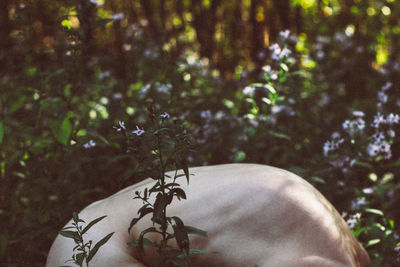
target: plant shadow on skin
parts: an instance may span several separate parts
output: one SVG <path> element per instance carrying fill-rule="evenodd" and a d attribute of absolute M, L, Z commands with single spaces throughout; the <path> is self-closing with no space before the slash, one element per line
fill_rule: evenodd
<path fill-rule="evenodd" d="M 185 177 L 188 184 L 190 175 L 186 160 L 191 150 L 191 144 L 185 128 L 178 123 L 176 119 L 171 119 L 169 114 L 165 112 L 160 114 L 155 112 L 151 103 L 148 107 L 148 114 L 151 124 L 146 130 L 136 125 L 136 130 L 131 131 L 127 130 L 124 122 L 119 122 L 119 127 L 115 127 L 117 131 L 125 135 L 128 141 L 128 152 L 134 155 L 139 163 L 141 162 L 141 172 L 155 180 L 155 184 L 151 188 L 147 188 L 142 192 L 136 191 L 134 199 L 142 200 L 143 205 L 138 211 L 139 216 L 131 221 L 128 231 L 145 216 L 152 213 L 151 221 L 153 226 L 146 229 L 141 232 L 137 240 L 128 242 L 128 246 L 137 248 L 142 259 L 145 255 L 145 251 L 144 246 L 151 246 L 157 249 L 157 256 L 151 266 L 189 266 L 190 262 L 190 255 L 197 254 L 205 254 L 205 251 L 194 249 L 190 249 L 189 234 L 195 234 L 206 237 L 208 233 L 194 227 L 185 225 L 179 217 L 173 216 L 167 216 L 167 208 L 176 197 L 179 200 L 186 199 L 186 195 L 184 191 L 177 182 L 178 178 Z M 159 242 L 150 240 L 144 236 L 150 233 L 160 235 L 161 239 Z M 174 238 L 179 248 L 175 248 L 167 243 Z M 172 169 L 176 170 L 173 176 L 167 175 L 166 172 Z M 154 201 L 149 200 L 152 194 L 156 194 Z M 184 173 L 178 173 L 178 169 L 182 169 Z M 168 231 L 170 225 L 172 229 L 172 233 Z"/>
<path fill-rule="evenodd" d="M 113 232 L 109 234 L 104 237 L 92 247 L 92 239 L 85 243 L 83 236 L 90 228 L 107 216 L 102 216 L 93 220 L 84 227 L 78 223 L 85 223 L 85 221 L 79 218 L 78 214 L 75 211 L 73 214 L 73 221 L 72 226 L 68 226 L 62 229 L 59 234 L 65 237 L 73 239 L 76 245 L 73 249 L 72 259 L 65 262 L 71 261 L 80 267 L 85 266 L 82 264 L 86 263 L 86 266 L 89 267 L 89 263 L 98 251 L 100 247 L 104 245 L 112 236 L 115 233 Z M 70 265 L 64 265 L 63 267 L 67 267 Z M 71 230 L 74 229 L 75 231 Z M 77 251 L 77 253 L 74 252 Z"/>

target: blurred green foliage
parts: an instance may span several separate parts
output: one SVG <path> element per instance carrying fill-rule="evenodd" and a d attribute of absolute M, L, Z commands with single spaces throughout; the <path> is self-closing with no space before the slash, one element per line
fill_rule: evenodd
<path fill-rule="evenodd" d="M 0 8 L 0 265 L 15 266 L 43 266 L 51 242 L 73 212 L 143 178 L 134 173 L 139 163 L 124 153 L 122 141 L 111 127 L 124 120 L 132 129 L 145 120 L 145 108 L 150 101 L 159 109 L 179 118 L 194 132 L 197 152 L 188 159 L 191 165 L 214 164 L 230 162 L 257 162 L 281 167 L 295 172 L 314 183 L 340 211 L 355 212 L 351 204 L 363 199 L 362 215 L 355 232 L 366 246 L 375 266 L 396 266 L 400 211 L 395 207 L 399 200 L 399 167 L 400 147 L 398 138 L 391 143 L 393 156 L 389 161 L 366 156 L 349 170 L 335 166 L 322 153 L 323 145 L 354 109 L 363 110 L 370 119 L 381 107 L 377 106 L 377 93 L 386 82 L 394 84 L 387 92 L 386 111 L 399 114 L 400 44 L 400 6 L 393 0 L 263 0 L 205 1 L 183 0 L 120 0 L 116 1 L 88 0 L 1 0 Z M 292 51 L 292 63 L 271 60 L 273 52 L 269 47 L 281 39 L 280 31 L 288 29 L 298 37 L 284 44 Z M 255 94 L 247 95 L 243 89 L 252 83 Z M 350 150 L 356 155 L 365 153 L 361 145 Z M 374 187 L 374 194 L 363 194 L 363 188 Z M 382 211 L 369 213 L 366 208 Z"/>

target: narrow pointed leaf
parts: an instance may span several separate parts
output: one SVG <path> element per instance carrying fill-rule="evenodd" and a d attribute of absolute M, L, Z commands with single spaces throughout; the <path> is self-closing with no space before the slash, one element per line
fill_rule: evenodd
<path fill-rule="evenodd" d="M 92 221 L 82 230 L 82 234 L 86 233 L 91 227 L 106 217 L 108 216 L 102 216 Z"/>
<path fill-rule="evenodd" d="M 186 225 L 184 226 L 188 234 L 195 234 L 200 236 L 207 237 L 207 232 L 203 230 L 190 226 L 186 226 Z"/>
<path fill-rule="evenodd" d="M 88 262 L 92 259 L 99 249 L 102 246 L 111 238 L 114 233 L 114 231 L 106 236 L 98 242 L 96 244 L 92 249 L 89 254 L 87 258 L 87 262 Z"/>
<path fill-rule="evenodd" d="M 130 233 L 131 228 L 143 217 L 148 214 L 152 212 L 153 212 L 153 208 L 147 207 L 149 208 L 145 208 L 140 210 L 140 214 L 138 218 L 136 218 L 132 219 L 132 220 L 128 229 L 128 233 Z"/>

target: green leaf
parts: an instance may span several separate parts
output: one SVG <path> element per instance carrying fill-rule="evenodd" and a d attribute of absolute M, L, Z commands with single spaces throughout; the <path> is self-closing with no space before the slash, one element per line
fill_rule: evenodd
<path fill-rule="evenodd" d="M 76 222 L 78 222 L 79 218 L 77 213 L 75 212 L 73 212 L 73 220 Z"/>
<path fill-rule="evenodd" d="M 69 30 L 72 28 L 72 24 L 71 21 L 67 20 L 69 19 L 64 19 L 61 23 L 61 25 Z"/>
<path fill-rule="evenodd" d="M 384 216 L 384 214 L 381 210 L 369 208 L 366 208 L 365 211 L 370 213 L 375 214 L 382 216 Z"/>
<path fill-rule="evenodd" d="M 155 243 L 150 240 L 146 238 L 143 238 L 143 245 L 153 246 L 157 246 L 157 243 Z M 138 240 L 133 241 L 129 242 L 126 244 L 130 247 L 135 247 L 139 246 L 139 244 Z"/>
<path fill-rule="evenodd" d="M 138 218 L 136 218 L 132 219 L 132 220 L 128 229 L 128 233 L 130 233 L 131 228 L 143 217 L 148 214 L 152 212 L 153 212 L 153 208 L 147 207 L 143 207 L 139 210 L 140 214 Z"/>
<path fill-rule="evenodd" d="M 157 195 L 156 200 L 154 204 L 154 209 L 152 221 L 157 223 L 161 223 L 163 218 L 164 210 L 164 209 L 167 205 L 169 201 L 169 197 L 166 196 L 160 193 L 158 194 Z"/>
<path fill-rule="evenodd" d="M 2 143 L 4 135 L 4 127 L 2 122 L 0 120 L 0 145 Z"/>
<path fill-rule="evenodd" d="M 183 199 L 187 199 L 186 194 L 184 190 L 180 188 L 175 188 L 173 189 L 172 190 L 173 194 L 176 195 L 179 200 L 182 198 Z"/>
<path fill-rule="evenodd" d="M 353 232 L 353 235 L 357 238 L 360 234 L 366 230 L 366 229 L 367 228 L 364 227 L 360 228 L 357 230 Z"/>
<path fill-rule="evenodd" d="M 76 263 L 80 266 L 82 266 L 83 262 L 85 258 L 85 254 L 87 253 L 81 252 L 83 253 L 78 253 L 76 256 Z"/>
<path fill-rule="evenodd" d="M 289 140 L 291 139 L 290 136 L 286 135 L 287 134 L 279 133 L 271 130 L 267 132 L 269 133 L 268 134 L 277 138 Z"/>
<path fill-rule="evenodd" d="M 198 254 L 203 254 L 201 255 L 208 254 L 208 253 L 207 251 L 203 251 L 198 249 L 190 249 L 189 251 L 189 255 Z"/>
<path fill-rule="evenodd" d="M 138 240 L 138 248 L 140 253 L 144 256 L 145 255 L 144 246 L 143 248 L 144 242 L 144 236 L 146 233 L 153 232 L 158 232 L 155 227 L 152 227 L 148 228 L 141 232 Z"/>
<path fill-rule="evenodd" d="M 325 180 L 324 179 L 317 176 L 313 176 L 311 179 L 312 181 L 317 183 L 326 184 Z"/>
<path fill-rule="evenodd" d="M 11 105 L 9 112 L 9 114 L 12 114 L 18 110 L 25 104 L 27 97 L 28 96 L 23 95 L 21 96 L 20 96 L 18 100 Z"/>
<path fill-rule="evenodd" d="M 288 66 L 286 64 L 282 63 L 281 62 L 280 66 L 283 71 L 288 72 L 289 70 Z"/>
<path fill-rule="evenodd" d="M 235 163 L 243 161 L 246 157 L 246 153 L 243 151 L 237 151 L 234 156 L 234 161 Z"/>
<path fill-rule="evenodd" d="M 108 216 L 102 216 L 92 221 L 83 229 L 81 233 L 82 235 L 88 231 L 92 226 L 100 221 L 106 217 Z"/>
<path fill-rule="evenodd" d="M 188 233 L 182 221 L 179 217 L 174 216 L 171 218 L 175 221 L 175 225 L 173 225 L 174 233 L 175 234 L 175 238 L 180 249 L 186 251 L 186 253 L 188 253 L 189 247 L 189 242 Z"/>
<path fill-rule="evenodd" d="M 207 233 L 206 231 L 190 226 L 186 226 L 186 225 L 184 226 L 188 234 L 194 234 L 199 235 L 205 237 L 207 237 Z"/>
<path fill-rule="evenodd" d="M 57 141 L 64 145 L 67 145 L 68 141 L 72 131 L 72 126 L 70 121 L 70 117 L 71 116 L 67 115 L 60 124 L 56 121 L 51 121 L 50 123 L 50 127 Z"/>
<path fill-rule="evenodd" d="M 102 246 L 111 238 L 114 233 L 114 231 L 106 236 L 98 242 L 96 244 L 90 252 L 87 258 L 87 262 L 88 262 L 92 259 L 99 249 Z"/>
<path fill-rule="evenodd" d="M 373 169 L 373 167 L 370 163 L 359 161 L 355 161 L 353 165 L 356 166 L 364 167 L 371 170 Z"/>
<path fill-rule="evenodd" d="M 82 240 L 78 233 L 79 232 L 71 231 L 65 231 L 61 230 L 60 232 L 59 230 L 59 234 L 65 237 L 73 239 L 77 241 L 81 241 Z"/>
<path fill-rule="evenodd" d="M 379 243 L 382 241 L 379 239 L 372 239 L 371 241 L 370 239 L 366 245 L 366 247 L 368 247 Z"/>
<path fill-rule="evenodd" d="M 182 168 L 185 174 L 187 180 L 187 184 L 189 184 L 189 171 L 188 166 L 184 163 Z"/>

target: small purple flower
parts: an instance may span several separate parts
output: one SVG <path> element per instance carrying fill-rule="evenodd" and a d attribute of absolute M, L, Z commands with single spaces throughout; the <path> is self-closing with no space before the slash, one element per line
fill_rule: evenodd
<path fill-rule="evenodd" d="M 372 127 L 377 128 L 382 124 L 386 123 L 386 121 L 383 115 L 380 115 L 382 114 L 378 112 L 378 114 L 374 116 L 374 120 L 372 124 L 371 125 Z"/>
<path fill-rule="evenodd" d="M 117 122 L 119 123 L 119 126 L 113 126 L 114 130 L 115 128 L 117 132 L 121 132 L 122 130 L 126 130 L 125 123 L 122 121 Z"/>
<path fill-rule="evenodd" d="M 170 115 L 166 112 L 163 113 L 159 116 L 163 119 L 169 119 L 170 117 Z"/>
<path fill-rule="evenodd" d="M 90 140 L 82 146 L 86 149 L 88 149 L 96 146 L 96 143 L 92 140 Z"/>
<path fill-rule="evenodd" d="M 392 87 L 393 84 L 391 82 L 387 82 L 386 84 L 381 87 L 382 92 L 383 91 L 387 91 L 390 87 Z"/>
<path fill-rule="evenodd" d="M 379 91 L 378 94 L 378 98 L 380 102 L 385 103 L 388 101 L 388 95 L 383 92 L 384 91 Z"/>
<path fill-rule="evenodd" d="M 386 120 L 387 123 L 390 124 L 398 124 L 400 120 L 400 116 L 397 114 L 390 113 L 387 117 Z"/>
<path fill-rule="evenodd" d="M 141 129 L 137 126 L 136 125 L 136 130 L 132 131 L 132 133 L 137 134 L 135 135 L 140 136 L 146 132 L 142 129 Z"/>

